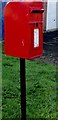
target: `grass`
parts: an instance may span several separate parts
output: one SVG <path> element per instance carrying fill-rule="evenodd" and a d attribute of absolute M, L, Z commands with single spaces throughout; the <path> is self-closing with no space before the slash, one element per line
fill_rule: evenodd
<path fill-rule="evenodd" d="M 2 54 L 1 53 L 2 53 L 1 49 L 2 51 L 2 45 L 0 41 L 0 119 L 1 120 L 2 116 Z"/>
<path fill-rule="evenodd" d="M 42 118 L 49 119 L 49 120 L 53 118 L 56 120 L 57 119 L 56 104 L 56 67 L 53 65 L 47 63 L 39 62 L 38 60 L 32 61 L 26 60 L 26 103 L 27 118 L 31 118 L 30 119 L 34 118 L 34 120 L 36 120 L 37 117 L 40 120 L 40 118 Z M 11 120 L 20 119 L 21 115 L 20 108 L 21 108 L 20 103 L 20 93 L 21 95 L 20 90 L 20 66 L 19 59 L 14 57 L 5 56 L 3 51 L 2 58 L 3 58 L 2 63 L 3 63 L 2 66 L 2 94 L 3 92 L 2 96 L 3 100 L 2 98 L 2 105 L 3 103 L 2 108 L 3 106 L 2 112 L 3 120 L 8 119 L 6 120 Z"/>

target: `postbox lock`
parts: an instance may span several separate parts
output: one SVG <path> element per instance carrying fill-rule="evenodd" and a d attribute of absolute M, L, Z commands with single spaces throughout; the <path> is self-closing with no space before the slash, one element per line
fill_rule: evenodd
<path fill-rule="evenodd" d="M 36 27 L 38 27 L 38 21 L 36 24 Z"/>

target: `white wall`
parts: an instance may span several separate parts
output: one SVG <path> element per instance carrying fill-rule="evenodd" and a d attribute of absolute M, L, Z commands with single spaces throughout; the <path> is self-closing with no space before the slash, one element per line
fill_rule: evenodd
<path fill-rule="evenodd" d="M 46 30 L 49 30 L 56 29 L 56 1 L 52 2 L 54 1 L 50 2 L 50 0 L 48 0 L 47 7 L 47 17 L 46 26 Z"/>

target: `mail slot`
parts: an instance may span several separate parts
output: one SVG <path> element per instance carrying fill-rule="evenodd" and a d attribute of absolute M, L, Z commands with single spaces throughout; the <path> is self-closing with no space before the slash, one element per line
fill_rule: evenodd
<path fill-rule="evenodd" d="M 43 13 L 44 11 L 43 6 L 43 2 L 8 2 L 4 10 L 4 24 L 5 40 L 5 54 L 11 56 L 19 57 L 20 58 L 31 59 L 42 55 L 43 51 Z"/>

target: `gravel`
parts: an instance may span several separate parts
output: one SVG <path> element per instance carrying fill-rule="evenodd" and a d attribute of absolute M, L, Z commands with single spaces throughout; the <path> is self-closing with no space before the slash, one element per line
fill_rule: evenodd
<path fill-rule="evenodd" d="M 58 57 L 57 53 L 56 53 L 52 51 L 50 51 L 44 50 L 43 56 L 39 57 L 38 60 L 43 62 L 47 62 L 51 64 L 58 65 Z"/>

